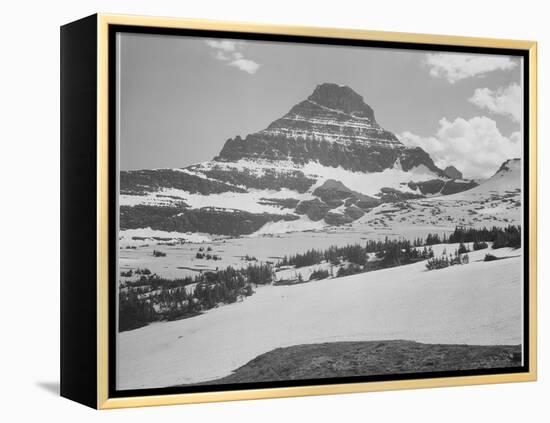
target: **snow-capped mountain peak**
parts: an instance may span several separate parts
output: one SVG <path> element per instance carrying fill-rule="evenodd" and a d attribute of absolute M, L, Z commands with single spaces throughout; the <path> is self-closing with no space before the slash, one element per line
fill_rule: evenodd
<path fill-rule="evenodd" d="M 121 172 L 121 227 L 125 229 L 150 228 L 154 230 L 214 234 L 231 236 L 290 228 L 294 230 L 318 228 L 327 225 L 340 225 L 355 221 L 381 204 L 455 194 L 476 187 L 476 182 L 456 179 L 436 166 L 428 153 L 422 149 L 405 147 L 392 132 L 385 130 L 376 122 L 374 111 L 359 94 L 349 87 L 330 83 L 319 84 L 308 97 L 291 108 L 289 112 L 259 132 L 227 140 L 218 156 L 212 160 L 180 169 L 161 169 Z M 516 165 L 511 163 L 501 169 L 501 173 Z"/>
<path fill-rule="evenodd" d="M 444 177 L 443 171 L 437 168 L 427 153 L 418 148 L 412 149 L 405 147 L 392 132 L 385 130 L 376 122 L 373 109 L 365 103 L 362 96 L 348 87 L 330 83 L 325 83 L 317 86 L 309 97 L 292 107 L 288 113 L 273 122 L 265 129 L 242 138 L 240 136 L 227 140 L 216 161 L 234 162 L 242 159 L 275 161 L 288 160 L 297 164 L 313 162 L 332 168 L 340 167 L 355 172 L 380 172 L 392 168 L 397 159 L 410 169 L 423 164 L 437 176 Z"/>

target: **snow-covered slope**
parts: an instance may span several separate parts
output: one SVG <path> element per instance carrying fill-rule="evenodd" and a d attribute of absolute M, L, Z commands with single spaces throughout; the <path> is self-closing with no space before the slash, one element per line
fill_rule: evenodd
<path fill-rule="evenodd" d="M 450 198 L 467 198 L 485 196 L 489 196 L 493 194 L 498 194 L 502 195 L 508 193 L 514 193 L 521 190 L 522 175 L 521 177 L 522 167 L 521 161 L 518 157 L 514 159 L 510 159 L 502 163 L 502 164 L 495 174 L 475 188 L 454 195 Z"/>
<path fill-rule="evenodd" d="M 158 323 L 119 334 L 119 389 L 162 387 L 205 381 L 225 376 L 259 355 L 280 347 L 321 342 L 404 339 L 430 343 L 459 343 L 483 345 L 502 344 L 519 344 L 522 340 L 522 325 L 521 278 L 517 270 L 521 265 L 521 250 L 500 249 L 490 250 L 492 254 L 512 257 L 492 262 L 479 261 L 488 250 L 470 252 L 470 264 L 428 272 L 423 262 L 374 272 L 292 286 L 275 286 L 259 287 L 254 295 L 244 301 L 211 310 L 200 316 L 177 321 Z"/>
<path fill-rule="evenodd" d="M 521 225 L 522 202 L 521 181 L 521 161 L 517 159 L 511 159 L 504 162 L 499 169 L 493 176 L 476 187 L 456 194 L 444 196 L 437 196 L 421 199 L 413 199 L 406 202 L 382 204 L 368 212 L 360 219 L 354 223 L 354 227 L 367 229 L 373 227 L 393 229 L 398 233 L 404 233 L 408 227 L 421 226 L 431 226 L 433 230 L 448 230 L 458 226 L 490 227 L 494 226 Z"/>
<path fill-rule="evenodd" d="M 404 192 L 420 194 L 419 190 L 414 190 L 408 187 L 407 183 L 430 180 L 438 177 L 435 173 L 422 164 L 405 172 L 398 163 L 393 167 L 384 170 L 380 172 L 368 173 L 349 170 L 341 167 L 328 167 L 316 162 L 309 162 L 305 164 L 297 164 L 290 161 L 276 161 L 241 159 L 236 162 L 206 162 L 192 166 L 192 171 L 194 175 L 206 178 L 213 173 L 240 174 L 245 172 L 248 177 L 259 180 L 267 175 L 293 175 L 297 173 L 303 174 L 304 178 L 310 181 L 310 186 L 304 193 L 285 187 L 263 188 L 265 189 L 250 188 L 243 183 L 234 185 L 246 190 L 246 192 L 227 192 L 207 194 L 192 193 L 187 190 L 168 187 L 160 187 L 154 191 L 138 194 L 120 194 L 120 205 L 134 206 L 139 204 L 156 205 L 172 205 L 182 201 L 193 207 L 235 207 L 252 212 L 276 212 L 281 210 L 275 207 L 265 207 L 258 203 L 261 198 L 295 198 L 299 200 L 312 198 L 311 193 L 329 179 L 338 180 L 351 189 L 366 195 L 374 196 L 380 193 L 382 188 L 393 188 Z"/>

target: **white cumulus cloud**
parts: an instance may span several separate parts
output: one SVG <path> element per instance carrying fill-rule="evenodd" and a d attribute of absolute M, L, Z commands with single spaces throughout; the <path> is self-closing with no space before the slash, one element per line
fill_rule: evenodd
<path fill-rule="evenodd" d="M 426 57 L 426 63 L 430 70 L 430 76 L 446 79 L 449 83 L 453 84 L 460 80 L 480 75 L 497 70 L 507 70 L 512 69 L 517 66 L 517 63 L 507 56 L 473 55 L 457 53 L 429 53 Z"/>
<path fill-rule="evenodd" d="M 221 50 L 228 52 L 230 52 L 235 51 L 237 47 L 237 43 L 236 41 L 228 40 L 207 40 L 206 43 L 209 46 L 216 49 Z"/>
<path fill-rule="evenodd" d="M 242 42 L 227 40 L 206 40 L 206 44 L 214 50 L 214 57 L 218 60 L 225 62 L 230 66 L 235 67 L 249 74 L 255 74 L 261 65 L 252 60 L 244 57 L 242 51 Z"/>
<path fill-rule="evenodd" d="M 407 146 L 420 147 L 428 152 L 438 167 L 443 168 L 452 165 L 458 169 L 468 178 L 486 178 L 491 176 L 505 160 L 521 156 L 521 132 L 515 132 L 507 137 L 500 133 L 495 121 L 485 116 L 480 116 L 469 119 L 457 118 L 453 121 L 444 118 L 439 121 L 439 128 L 434 136 L 422 137 L 407 131 L 399 135 L 400 140 Z"/>
<path fill-rule="evenodd" d="M 232 66 L 236 67 L 250 74 L 254 74 L 258 69 L 260 65 L 255 62 L 247 59 L 242 59 L 242 58 L 231 62 L 229 65 Z"/>
<path fill-rule="evenodd" d="M 496 90 L 492 90 L 488 88 L 480 88 L 476 89 L 473 96 L 468 100 L 472 103 L 481 108 L 485 108 L 494 113 L 511 117 L 515 122 L 521 122 L 523 98 L 522 91 L 519 85 L 514 83 L 506 87 L 501 87 Z"/>

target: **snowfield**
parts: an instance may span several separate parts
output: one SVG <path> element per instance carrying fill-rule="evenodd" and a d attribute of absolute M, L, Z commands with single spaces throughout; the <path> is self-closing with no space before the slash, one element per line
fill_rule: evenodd
<path fill-rule="evenodd" d="M 371 196 L 378 194 L 382 188 L 394 188 L 406 193 L 420 194 L 407 186 L 408 182 L 421 182 L 439 177 L 422 164 L 406 172 L 402 168 L 401 164 L 398 160 L 393 167 L 380 172 L 367 173 L 350 171 L 341 167 L 328 167 L 315 162 L 309 162 L 304 165 L 299 165 L 287 160 L 283 161 L 251 160 L 242 159 L 231 163 L 217 162 L 213 164 L 209 162 L 196 164 L 193 171 L 185 169 L 173 169 L 178 171 L 202 177 L 211 181 L 203 172 L 215 168 L 227 171 L 242 172 L 246 171 L 259 178 L 265 175 L 266 170 L 280 174 L 302 171 L 307 177 L 315 179 L 316 183 L 305 193 L 299 193 L 290 189 L 269 190 L 248 189 L 246 193 L 227 192 L 218 194 L 201 195 L 174 188 L 163 188 L 141 195 L 122 194 L 119 198 L 120 204 L 126 206 L 147 205 L 166 206 L 177 205 L 183 202 L 193 208 L 212 207 L 227 208 L 235 208 L 253 213 L 264 213 L 283 214 L 291 212 L 291 209 L 286 209 L 273 205 L 263 204 L 262 198 L 282 199 L 289 198 L 300 200 L 308 200 L 315 198 L 311 193 L 329 179 L 336 179 L 352 190 Z"/>
<path fill-rule="evenodd" d="M 213 309 L 199 316 L 177 321 L 157 323 L 138 329 L 118 334 L 118 389 L 154 388 L 207 381 L 225 376 L 259 355 L 277 348 L 301 344 L 341 341 L 393 340 L 400 339 L 431 343 L 460 343 L 481 345 L 518 344 L 522 343 L 521 250 L 500 249 L 471 252 L 469 264 L 433 271 L 426 271 L 425 262 L 346 277 L 312 282 L 294 286 L 272 286 L 258 287 L 255 294 L 243 301 Z M 501 260 L 490 262 L 481 261 L 486 253 L 509 257 Z M 454 246 L 448 246 L 448 252 L 454 251 Z"/>
<path fill-rule="evenodd" d="M 427 272 L 424 262 L 367 273 L 288 286 L 264 286 L 256 288 L 256 293 L 243 301 L 209 310 L 201 315 L 177 321 L 157 323 L 118 334 L 118 389 L 152 388 L 195 383 L 221 378 L 260 355 L 278 348 L 302 344 L 343 341 L 406 340 L 428 343 L 443 343 L 479 345 L 522 344 L 522 250 L 503 249 L 469 252 L 470 263 Z M 275 263 L 285 255 L 303 252 L 310 248 L 325 249 L 332 245 L 346 245 L 371 239 L 424 237 L 429 233 L 451 233 L 456 226 L 475 227 L 505 226 L 522 222 L 521 164 L 519 160 L 508 160 L 496 174 L 473 189 L 452 195 L 381 204 L 350 224 L 334 227 L 302 217 L 294 221 L 268 222 L 255 233 L 245 237 L 229 238 L 207 234 L 154 231 L 149 228 L 120 231 L 119 270 L 146 268 L 163 277 L 176 278 L 232 266 L 237 268 L 249 265 L 247 254 L 262 262 Z M 402 170 L 399 164 L 378 174 L 362 174 L 310 163 L 300 169 L 318 181 L 307 192 L 252 190 L 242 194 L 228 193 L 200 196 L 177 190 L 166 190 L 141 196 L 121 196 L 121 204 L 175 204 L 184 201 L 193 207 L 220 206 L 228 205 L 258 213 L 286 213 L 290 211 L 265 202 L 262 198 L 281 199 L 285 198 L 310 199 L 314 189 L 328 178 L 340 180 L 351 189 L 368 194 L 384 186 L 401 186 Z M 278 269 L 277 279 L 294 279 L 299 272 L 306 281 L 314 270 L 331 267 L 326 263 L 298 269 Z M 240 161 L 219 166 L 241 166 L 259 176 L 266 170 L 267 163 Z M 420 167 L 406 174 L 407 178 L 430 179 L 426 169 Z M 207 248 L 218 257 L 216 261 L 196 258 L 197 251 Z M 457 245 L 438 245 L 432 247 L 437 257 L 446 246 L 448 254 L 454 252 Z M 497 261 L 482 262 L 486 253 L 505 258 Z M 154 257 L 154 249 L 167 253 L 162 257 Z M 200 165 L 193 170 L 200 175 Z"/>
<path fill-rule="evenodd" d="M 320 230 L 327 226 L 328 226 L 323 220 L 317 221 L 313 221 L 306 216 L 300 216 L 300 219 L 291 221 L 268 222 L 257 231 L 248 236 L 253 237 L 275 234 L 282 234 L 305 231 Z"/>
<path fill-rule="evenodd" d="M 399 233 L 418 226 L 432 225 L 435 230 L 441 230 L 450 225 L 478 227 L 505 226 L 521 222 L 523 196 L 521 190 L 521 160 L 513 159 L 504 163 L 502 167 L 490 178 L 472 189 L 451 195 L 444 195 L 408 201 L 398 208 L 395 203 L 385 203 L 375 208 L 353 223 L 356 228 L 365 227 L 370 228 L 375 227 L 392 229 Z"/>
<path fill-rule="evenodd" d="M 464 191 L 447 197 L 453 199 L 471 200 L 480 198 L 489 197 L 499 194 L 508 194 L 515 193 L 519 198 L 522 185 L 522 164 L 520 159 L 511 159 L 504 163 L 502 167 L 490 178 L 471 190 Z"/>
<path fill-rule="evenodd" d="M 317 178 L 317 183 L 312 187 L 312 191 L 329 179 L 337 180 L 341 182 L 350 189 L 361 193 L 365 195 L 374 196 L 379 193 L 382 188 L 393 188 L 406 193 L 420 194 L 418 191 L 410 189 L 407 184 L 410 182 L 421 182 L 439 177 L 423 165 L 414 168 L 406 172 L 402 169 L 401 163 L 398 160 L 393 167 L 379 172 L 368 173 L 360 172 L 356 172 L 339 167 L 327 167 L 315 162 L 309 162 L 298 170 L 303 171 L 306 176 Z"/>
<path fill-rule="evenodd" d="M 314 197 L 309 193 L 301 194 L 295 191 L 287 189 L 275 190 L 257 190 L 251 189 L 245 193 L 226 192 L 218 194 L 201 195 L 174 188 L 164 188 L 154 192 L 148 193 L 145 195 L 120 195 L 120 199 L 121 205 L 132 206 L 141 205 L 172 206 L 177 204 L 183 202 L 192 208 L 212 207 L 224 209 L 228 208 L 241 210 L 253 213 L 287 214 L 292 212 L 292 209 L 286 209 L 273 205 L 265 204 L 264 198 L 275 199 L 283 199 L 292 198 L 298 200 L 309 200 Z"/>

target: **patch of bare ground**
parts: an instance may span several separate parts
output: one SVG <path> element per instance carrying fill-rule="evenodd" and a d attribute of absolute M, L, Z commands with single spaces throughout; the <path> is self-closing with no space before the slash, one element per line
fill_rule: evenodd
<path fill-rule="evenodd" d="M 521 366 L 521 345 L 480 346 L 474 345 L 427 344 L 410 341 L 395 340 L 393 341 L 341 342 L 300 345 L 284 348 L 278 348 L 257 357 L 224 378 L 206 382 L 204 384 L 220 384 L 308 379 L 414 373 L 482 369 L 508 368 Z"/>

